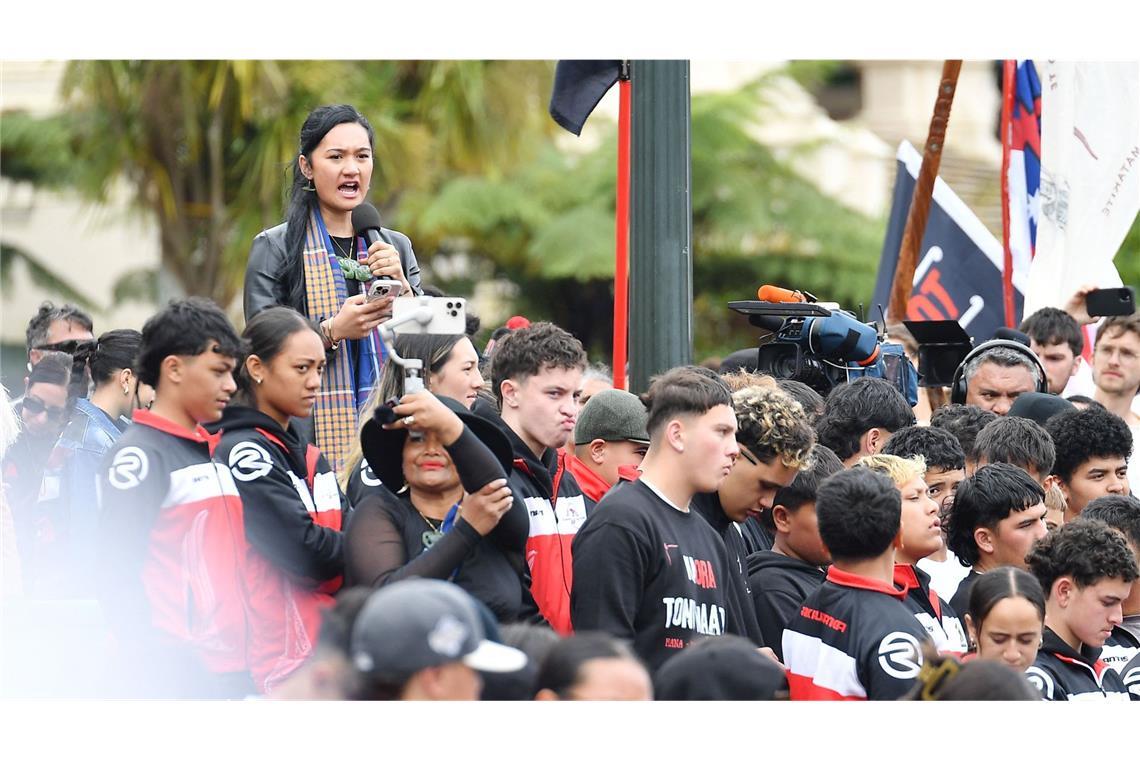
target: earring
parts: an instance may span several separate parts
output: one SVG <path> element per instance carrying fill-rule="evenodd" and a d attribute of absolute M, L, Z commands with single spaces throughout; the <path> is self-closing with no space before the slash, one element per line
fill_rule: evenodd
<path fill-rule="evenodd" d="M 315 192 L 316 190 L 314 182 L 312 177 L 309 177 L 306 185 L 302 189 L 307 192 Z"/>
<path fill-rule="evenodd" d="M 263 384 L 262 383 L 262 378 L 258 377 L 260 378 L 255 378 L 255 382 L 259 385 Z"/>
<path fill-rule="evenodd" d="M 129 395 L 129 389 L 125 387 L 123 389 L 123 395 L 125 396 Z"/>

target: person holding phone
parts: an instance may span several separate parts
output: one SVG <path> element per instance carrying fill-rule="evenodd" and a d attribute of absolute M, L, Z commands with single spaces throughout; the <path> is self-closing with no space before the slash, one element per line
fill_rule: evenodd
<path fill-rule="evenodd" d="M 375 134 L 368 120 L 352 105 L 326 105 L 313 110 L 302 125 L 285 223 L 261 232 L 253 241 L 247 266 L 244 289 L 244 316 L 247 321 L 269 306 L 286 305 L 318 322 L 329 360 L 312 418 L 312 427 L 298 424 L 298 432 L 318 445 L 337 471 L 342 467 L 357 433 L 358 411 L 380 374 L 381 345 L 374 329 L 391 316 L 394 295 L 368 300 L 368 284 L 374 277 L 400 282 L 402 296 L 420 294 L 420 269 L 408 237 L 399 232 L 381 228 L 380 239 L 370 245 L 353 231 L 352 211 L 366 200 L 372 176 Z"/>
<path fill-rule="evenodd" d="M 1128 462 L 1128 475 L 1131 492 L 1140 492 L 1140 457 L 1137 453 L 1140 436 L 1140 417 L 1133 408 L 1140 389 L 1140 314 L 1134 313 L 1129 315 L 1108 317 L 1098 330 L 1094 344 L 1093 359 L 1093 378 L 1096 388 L 1094 399 L 1103 405 L 1106 409 L 1124 420 L 1128 427 L 1133 441 L 1132 452 Z"/>
<path fill-rule="evenodd" d="M 501 622 L 513 622 L 522 616 L 524 597 L 524 554 L 530 526 L 526 504 L 508 487 L 507 474 L 513 459 L 509 439 L 495 423 L 473 414 L 455 399 L 420 391 L 404 395 L 387 415 L 376 414 L 365 423 L 360 437 L 365 458 L 389 490 L 378 489 L 357 504 L 346 530 L 347 584 L 380 587 L 411 577 L 450 580 L 485 604 Z"/>
<path fill-rule="evenodd" d="M 423 363 L 422 379 L 425 387 L 437 395 L 451 398 L 470 410 L 484 386 L 484 380 L 478 366 L 479 356 L 468 335 L 398 334 L 395 340 L 395 351 L 404 359 L 420 359 Z M 351 504 L 360 503 L 368 494 L 385 489 L 365 458 L 358 436 L 349 453 L 346 464 L 337 477 Z M 404 368 L 389 360 L 385 365 L 380 379 L 361 412 L 361 428 L 371 418 L 376 408 L 391 399 L 405 396 Z"/>

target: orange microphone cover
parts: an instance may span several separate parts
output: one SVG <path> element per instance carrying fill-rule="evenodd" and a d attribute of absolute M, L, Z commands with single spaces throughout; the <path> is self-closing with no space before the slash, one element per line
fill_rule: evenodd
<path fill-rule="evenodd" d="M 801 303 L 806 302 L 804 295 L 799 291 L 790 290 L 771 285 L 763 285 L 758 289 L 757 294 L 759 300 L 780 303 Z"/>

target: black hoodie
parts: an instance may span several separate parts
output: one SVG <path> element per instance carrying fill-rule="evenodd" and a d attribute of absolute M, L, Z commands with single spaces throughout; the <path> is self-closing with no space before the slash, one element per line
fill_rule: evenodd
<path fill-rule="evenodd" d="M 764 646 L 768 641 L 757 620 L 746 570 L 747 551 L 745 541 L 735 523 L 729 519 L 724 511 L 717 493 L 697 493 L 690 503 L 690 508 L 702 516 L 718 534 L 724 542 L 729 558 L 732 571 L 730 576 L 744 628 L 748 637 L 757 646 Z"/>
<path fill-rule="evenodd" d="M 798 614 L 804 600 L 814 591 L 821 586 L 826 577 L 826 571 L 817 566 L 773 551 L 761 551 L 748 555 L 746 568 L 756 617 L 765 640 L 778 656 L 783 660 L 782 643 L 783 631 Z"/>
<path fill-rule="evenodd" d="M 1050 628 L 1045 626 L 1043 641 L 1033 665 L 1027 669 L 1026 675 L 1030 682 L 1040 690 L 1046 701 L 1086 701 L 1090 700 L 1129 701 L 1129 693 L 1119 674 L 1100 659 L 1101 649 L 1082 645 L 1080 653 L 1076 651 Z"/>
<path fill-rule="evenodd" d="M 292 427 L 283 430 L 275 420 L 254 408 L 232 404 L 226 408 L 220 421 L 204 426 L 211 432 L 222 432 L 221 441 L 214 453 L 214 460 L 230 468 L 242 499 L 246 540 L 275 566 L 295 577 L 327 582 L 342 575 L 345 567 L 345 544 L 341 526 L 349 507 L 337 484 L 335 474 L 318 449 L 300 438 Z"/>

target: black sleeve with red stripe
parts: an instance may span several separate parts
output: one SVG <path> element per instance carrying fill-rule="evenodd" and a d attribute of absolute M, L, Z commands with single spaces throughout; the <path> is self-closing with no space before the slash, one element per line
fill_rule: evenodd
<path fill-rule="evenodd" d="M 215 459 L 224 464 L 228 463 L 231 449 L 239 442 L 244 440 L 256 443 L 266 453 L 270 466 L 251 469 L 249 459 L 230 467 L 243 503 L 244 523 L 247 541 L 276 567 L 293 576 L 320 582 L 332 579 L 344 573 L 345 557 L 343 532 L 317 524 L 295 488 L 283 456 L 277 446 L 259 437 L 225 436 L 215 453 Z"/>

